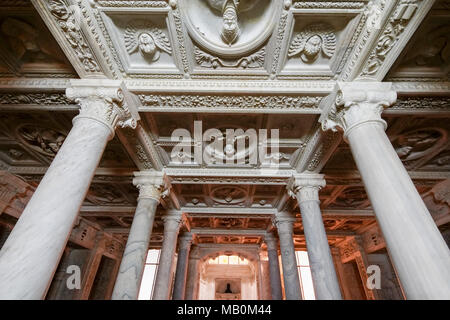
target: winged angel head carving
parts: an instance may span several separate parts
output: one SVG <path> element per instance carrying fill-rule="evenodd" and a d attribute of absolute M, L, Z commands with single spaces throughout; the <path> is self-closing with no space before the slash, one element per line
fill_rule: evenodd
<path fill-rule="evenodd" d="M 331 58 L 336 50 L 336 36 L 333 29 L 330 25 L 321 23 L 308 26 L 293 39 L 288 52 L 288 57 L 299 55 L 302 60 L 306 63 L 313 63 L 319 57 L 319 53 L 322 52 L 326 57 Z"/>
<path fill-rule="evenodd" d="M 155 27 L 151 23 L 144 21 L 138 21 L 129 25 L 124 33 L 125 45 L 128 53 L 130 54 L 138 50 L 147 59 L 153 62 L 159 59 L 161 50 L 171 55 L 172 52 L 169 39 L 167 37 L 161 30 Z"/>

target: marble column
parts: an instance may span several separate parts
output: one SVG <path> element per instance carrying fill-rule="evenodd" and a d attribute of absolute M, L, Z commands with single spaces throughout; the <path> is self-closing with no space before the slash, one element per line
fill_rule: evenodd
<path fill-rule="evenodd" d="M 259 267 L 258 278 L 260 285 L 259 292 L 260 290 L 259 299 L 262 300 L 272 300 L 271 286 L 270 279 L 270 269 L 268 257 L 268 253 L 267 251 L 260 248 L 259 255 Z"/>
<path fill-rule="evenodd" d="M 157 275 L 156 276 L 154 291 L 153 296 L 153 300 L 168 300 L 169 298 L 172 275 L 172 266 L 174 259 L 178 235 L 181 219 L 181 213 L 175 213 L 173 214 L 169 214 L 163 217 L 164 225 L 164 236 L 161 251 Z"/>
<path fill-rule="evenodd" d="M 33 195 L 0 253 L 0 299 L 40 299 L 44 298 L 77 216 L 107 143 L 114 135 L 115 129 L 118 125 L 136 127 L 136 120 L 131 115 L 130 108 L 135 108 L 134 103 L 126 93 L 121 81 L 97 79 L 93 80 L 72 80 L 65 94 L 81 106 L 79 115 L 74 118 L 71 130 Z"/>
<path fill-rule="evenodd" d="M 199 272 L 198 267 L 200 258 L 198 250 L 199 251 L 197 246 L 193 245 L 191 248 L 188 261 L 188 267 L 186 284 L 185 295 L 185 300 L 195 300 L 197 297 L 197 291 L 199 279 Z"/>
<path fill-rule="evenodd" d="M 179 245 L 178 256 L 176 270 L 172 300 L 184 300 L 185 296 L 186 283 L 186 279 L 188 263 L 189 253 L 192 241 L 192 233 L 185 233 L 179 237 Z"/>
<path fill-rule="evenodd" d="M 315 294 L 317 300 L 341 300 L 342 298 L 338 280 L 332 258 L 319 204 L 319 190 L 326 185 L 322 175 L 316 174 L 301 174 L 292 176 L 287 186 L 289 193 L 297 199 L 300 209 L 310 265 Z"/>
<path fill-rule="evenodd" d="M 153 227 L 153 223 L 156 211 L 158 205 L 163 191 L 169 185 L 163 172 L 149 171 L 136 172 L 133 182 L 139 189 L 139 193 L 138 202 L 127 242 L 122 259 L 112 295 L 112 300 L 135 300 L 138 298 L 139 290 L 142 279 L 151 234 Z"/>
<path fill-rule="evenodd" d="M 365 82 L 356 82 L 352 83 L 338 83 L 335 102 L 327 118 L 321 117 L 323 130 L 335 130 L 340 129 L 344 131 L 344 139 L 349 143 L 351 150 L 387 245 L 387 248 L 395 266 L 407 299 L 450 299 L 450 252 L 434 221 L 385 132 L 387 124 L 381 117 L 383 109 L 395 103 L 396 96 L 391 83 Z"/>
<path fill-rule="evenodd" d="M 280 273 L 278 254 L 278 246 L 277 239 L 269 232 L 265 237 L 265 241 L 267 245 L 268 256 L 269 262 L 269 267 L 270 281 L 272 300 L 282 300 L 282 291 Z"/>
<path fill-rule="evenodd" d="M 300 284 L 298 272 L 293 239 L 293 224 L 296 218 L 286 212 L 276 214 L 274 222 L 278 230 L 280 245 L 282 263 L 284 283 L 286 300 L 301 300 L 302 298 L 300 287 Z"/>

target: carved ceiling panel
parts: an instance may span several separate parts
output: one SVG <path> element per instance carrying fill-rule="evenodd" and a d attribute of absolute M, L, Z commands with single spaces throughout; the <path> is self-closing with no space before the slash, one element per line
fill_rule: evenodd
<path fill-rule="evenodd" d="M 338 234 L 345 235 L 349 235 L 357 233 L 362 230 L 364 230 L 369 226 L 377 223 L 374 217 L 369 218 L 365 217 L 360 217 L 354 216 L 356 217 L 334 218 L 330 218 L 326 217 L 324 220 L 324 224 L 326 232 L 330 235 L 334 235 Z M 301 219 L 300 219 L 294 223 L 294 232 L 297 234 L 303 234 L 303 227 Z"/>
<path fill-rule="evenodd" d="M 303 76 L 330 78 L 335 75 L 347 49 L 360 19 L 355 13 L 345 12 L 326 14 L 311 14 L 306 11 L 294 11 L 291 30 L 292 29 L 284 55 L 282 67 L 278 78 L 289 78 Z"/>
<path fill-rule="evenodd" d="M 397 153 L 407 169 L 412 170 L 441 171 L 447 171 L 450 167 L 448 156 L 450 149 L 450 143 L 449 139 L 450 129 L 449 118 L 415 117 L 404 118 L 398 117 L 392 119 L 391 124 L 387 132 L 394 147 Z"/>
<path fill-rule="evenodd" d="M 254 79 L 281 78 L 320 78 L 329 79 L 339 72 L 349 51 L 354 37 L 358 37 L 365 19 L 361 19 L 368 1 L 321 1 L 304 3 L 295 1 L 257 0 L 179 0 L 177 1 L 152 1 L 128 3 L 124 1 L 97 1 L 92 4 L 99 24 L 103 26 L 103 34 L 122 72 L 131 77 L 143 76 L 173 78 L 246 77 Z M 329 12 L 321 9 L 334 9 Z"/>
<path fill-rule="evenodd" d="M 177 65 L 178 60 L 177 55 L 178 51 L 177 38 L 173 23 L 173 19 L 168 10 L 145 11 L 132 9 L 126 11 L 126 14 L 112 10 L 103 10 L 101 15 L 105 24 L 108 35 L 111 39 L 118 57 L 120 58 L 120 62 L 123 67 L 123 71 L 130 75 L 156 74 L 179 75 L 180 71 Z"/>
<path fill-rule="evenodd" d="M 6 165 L 16 167 L 44 168 L 44 172 L 55 156 L 65 139 L 72 126 L 72 120 L 75 115 L 73 111 L 67 112 L 56 112 L 50 113 L 41 111 L 39 112 L 1 112 L 0 117 L 0 158 Z M 135 166 L 122 145 L 116 137 L 107 145 L 102 158 L 99 167 L 112 170 L 118 168 L 134 170 Z"/>
<path fill-rule="evenodd" d="M 0 157 L 7 165 L 14 166 L 27 166 L 34 167 L 43 166 L 45 167 L 49 165 L 64 141 L 66 136 L 70 129 L 71 125 L 71 114 L 62 113 L 54 116 L 40 112 L 32 112 L 24 113 L 19 112 L 15 113 L 2 113 L 0 120 L 0 126 L 4 134 L 0 139 Z"/>
<path fill-rule="evenodd" d="M 285 191 L 285 186 L 247 185 L 217 185 L 211 184 L 207 185 L 195 184 L 178 184 L 173 186 L 174 192 L 176 192 L 179 203 L 183 207 L 220 207 L 243 208 L 271 208 L 275 207 L 279 198 Z"/>
<path fill-rule="evenodd" d="M 271 216 L 278 210 L 295 212 L 295 245 L 306 247 L 297 200 L 286 197 L 286 178 L 305 154 L 306 164 L 299 167 L 315 170 L 326 152 L 333 153 L 323 172 L 327 174 L 339 172 L 319 194 L 330 245 L 375 224 L 369 201 L 359 177 L 352 176 L 356 169 L 349 147 L 344 141 L 333 152 L 331 139 L 319 138 L 317 121 L 321 111 L 319 105 L 336 80 L 353 81 L 351 74 L 377 75 L 384 62 L 393 60 L 389 53 L 403 48 L 401 40 L 411 19 L 426 1 L 397 1 L 392 7 L 392 18 L 385 11 L 385 1 L 172 0 L 166 1 L 81 0 L 77 1 L 55 0 L 38 1 L 42 19 L 27 1 L 4 0 L 0 12 L 0 77 L 47 77 L 36 84 L 32 78 L 26 85 L 15 79 L 15 91 L 9 92 L 9 80 L 4 78 L 0 103 L 13 112 L 2 111 L 0 115 L 0 168 L 21 171 L 35 188 L 69 132 L 76 108 L 64 95 L 65 82 L 51 82 L 51 77 L 77 77 L 60 46 L 80 74 L 87 77 L 123 78 L 139 97 L 143 132 L 118 131 L 118 137 L 109 142 L 82 209 L 81 216 L 126 239 L 133 217 L 138 191 L 131 183 L 131 176 L 136 167 L 126 150 L 137 150 L 133 157 L 141 162 L 139 168 L 159 167 L 179 172 L 173 180 L 171 200 L 164 199 L 158 208 L 151 239 L 151 246 L 161 245 L 163 226 L 162 215 L 170 208 L 185 210 L 186 220 L 181 230 L 200 229 L 195 242 L 217 244 L 262 244 L 261 232 L 272 228 Z M 423 174 L 422 180 L 414 182 L 436 220 L 448 217 L 447 184 L 442 181 L 450 169 L 448 99 L 432 94 L 447 94 L 448 84 L 439 80 L 449 80 L 449 7 L 446 1 L 437 1 L 434 9 L 398 60 L 397 66 L 388 77 L 405 78 L 409 82 L 396 82 L 395 87 L 415 95 L 400 95 L 397 104 L 384 114 L 388 124 L 387 133 L 402 161 L 410 172 Z M 262 161 L 250 163 L 250 147 L 238 148 L 241 134 L 227 141 L 226 129 L 247 131 L 265 129 L 279 129 L 279 149 L 265 159 L 268 163 L 277 158 L 281 169 L 270 175 L 260 174 Z M 223 146 L 213 152 L 203 144 L 202 152 L 216 159 L 213 163 L 199 165 L 193 155 L 183 151 L 172 153 L 177 141 L 170 138 L 177 129 L 193 138 L 195 134 L 195 121 L 201 121 L 201 134 L 210 129 L 218 129 Z M 385 22 L 385 29 L 366 30 L 365 22 L 379 17 Z M 220 163 L 230 154 L 245 163 Z M 420 90 L 433 91 L 426 96 L 415 96 Z M 146 134 L 149 140 L 144 143 L 136 136 Z M 327 147 L 315 150 L 314 141 Z M 275 138 L 265 143 L 273 148 Z M 210 177 L 203 171 L 216 170 Z"/>
<path fill-rule="evenodd" d="M 75 72 L 55 40 L 51 35 L 39 16 L 32 7 L 24 7 L 18 3 L 16 9 L 11 2 L 8 7 L 1 7 L 0 14 L 0 73 L 1 77 L 10 76 L 49 77 L 76 77 Z"/>
<path fill-rule="evenodd" d="M 199 154 L 201 158 L 203 167 L 226 167 L 233 166 L 256 167 L 265 166 L 269 163 L 276 164 L 281 168 L 291 169 L 290 160 L 304 145 L 313 127 L 317 116 L 313 115 L 275 115 L 253 114 L 239 115 L 229 114 L 155 113 L 151 114 L 145 113 L 143 117 L 146 127 L 151 129 L 149 133 L 152 137 L 163 163 L 171 167 L 201 167 L 195 157 L 196 152 L 195 141 L 203 139 L 203 146 Z M 265 141 L 265 137 L 267 137 L 265 144 L 267 154 L 262 156 L 258 144 Z M 219 132 L 218 140 L 206 136 L 209 132 Z M 228 162 L 230 157 L 234 158 L 233 162 Z"/>
<path fill-rule="evenodd" d="M 426 20 L 422 24 L 420 30 L 415 34 L 397 62 L 395 67 L 388 76 L 388 79 L 403 78 L 423 78 L 423 77 L 448 80 L 450 79 L 450 8 L 445 5 L 445 1 L 437 1 L 433 9 Z"/>
<path fill-rule="evenodd" d="M 345 208 L 364 209 L 369 207 L 370 203 L 367 197 L 364 187 L 349 187 L 344 189 L 334 200 L 334 201 L 329 204 L 327 208 Z"/>

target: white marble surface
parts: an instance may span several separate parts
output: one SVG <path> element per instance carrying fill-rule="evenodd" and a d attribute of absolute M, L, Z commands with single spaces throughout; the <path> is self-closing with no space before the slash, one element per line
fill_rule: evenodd
<path fill-rule="evenodd" d="M 174 258 L 181 219 L 181 214 L 174 214 L 172 215 L 167 215 L 163 217 L 164 223 L 164 236 L 156 278 L 153 296 L 153 300 L 165 300 L 169 299 L 169 291 L 171 283 L 171 278 L 172 265 Z"/>
<path fill-rule="evenodd" d="M 367 192 L 387 245 L 388 250 L 399 277 L 407 299 L 450 299 L 450 251 L 417 190 L 384 131 L 383 124 L 374 122 L 368 122 L 353 129 L 347 136 L 354 158 L 362 177 Z"/>
<path fill-rule="evenodd" d="M 144 198 L 140 197 L 137 206 L 136 210 L 125 249 L 120 266 L 119 272 L 116 280 L 112 296 L 112 300 L 136 300 L 138 296 L 143 273 L 151 234 L 156 210 L 159 202 L 155 199 L 151 198 Z"/>
<path fill-rule="evenodd" d="M 267 245 L 269 268 L 270 282 L 271 294 L 273 300 L 282 300 L 282 290 L 281 283 L 280 270 L 278 256 L 278 247 L 276 238 L 272 235 L 265 235 L 265 241 Z"/>
<path fill-rule="evenodd" d="M 0 253 L 0 299 L 43 299 L 49 286 L 70 233 L 107 142 L 111 136 L 111 132 L 109 128 L 97 121 L 86 118 L 74 120 L 74 125 L 62 146 L 14 228 Z"/>
<path fill-rule="evenodd" d="M 297 198 L 299 203 L 302 219 L 302 223 L 305 235 L 307 249 L 311 270 L 315 294 L 317 300 L 341 300 L 342 298 L 339 284 L 334 266 L 328 241 L 324 226 L 319 204 L 318 187 L 304 187 L 311 189 L 309 193 L 314 193 L 314 200 L 304 196 L 301 191 L 297 192 Z"/>
<path fill-rule="evenodd" d="M 179 246 L 177 263 L 173 294 L 172 299 L 175 300 L 184 300 L 185 295 L 188 260 L 190 248 L 192 241 L 192 234 L 188 233 L 182 235 L 179 240 Z"/>
<path fill-rule="evenodd" d="M 187 278 L 185 290 L 185 300 L 192 300 L 196 298 L 199 278 L 199 264 L 198 247 L 194 245 L 195 246 L 191 246 L 188 262 Z"/>
<path fill-rule="evenodd" d="M 280 241 L 280 245 L 282 262 L 283 273 L 285 294 L 286 300 L 301 300 L 302 298 L 296 260 L 293 239 L 293 223 L 296 219 L 289 217 L 282 217 L 276 216 L 276 224 Z"/>

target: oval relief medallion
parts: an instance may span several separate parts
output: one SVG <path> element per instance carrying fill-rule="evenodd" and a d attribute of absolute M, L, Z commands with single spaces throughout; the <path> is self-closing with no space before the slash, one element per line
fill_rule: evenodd
<path fill-rule="evenodd" d="M 189 33 L 193 40 L 204 49 L 218 56 L 229 58 L 238 57 L 249 53 L 260 47 L 268 38 L 272 32 L 277 20 L 277 13 L 282 1 L 268 0 L 179 0 L 179 6 L 184 18 L 185 23 Z"/>

